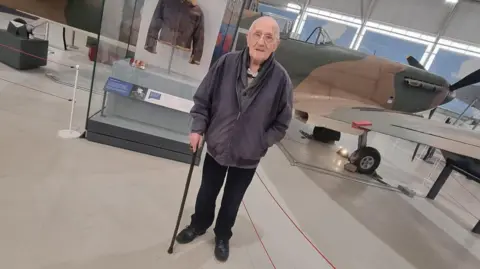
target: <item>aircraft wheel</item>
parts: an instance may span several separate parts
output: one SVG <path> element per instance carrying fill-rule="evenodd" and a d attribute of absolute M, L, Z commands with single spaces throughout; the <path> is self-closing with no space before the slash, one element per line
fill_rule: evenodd
<path fill-rule="evenodd" d="M 380 164 L 381 160 L 381 156 L 379 152 L 375 148 L 369 147 L 364 147 L 352 153 L 350 157 L 349 156 L 349 161 L 357 167 L 357 171 L 361 174 L 373 174 Z"/>
<path fill-rule="evenodd" d="M 340 140 L 341 134 L 340 132 L 332 130 L 322 127 L 314 127 L 313 132 L 313 136 L 314 140 L 319 141 L 324 143 L 328 143 Z"/>

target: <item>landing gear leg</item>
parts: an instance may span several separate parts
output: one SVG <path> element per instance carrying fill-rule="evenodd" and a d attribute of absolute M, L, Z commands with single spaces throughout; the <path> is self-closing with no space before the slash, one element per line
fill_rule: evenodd
<path fill-rule="evenodd" d="M 351 154 L 349 158 L 350 163 L 356 166 L 358 173 L 365 174 L 373 174 L 379 166 L 381 161 L 381 156 L 378 150 L 372 147 L 367 147 L 367 136 L 368 132 L 366 129 L 363 134 L 359 136 L 358 141 L 358 149 Z"/>

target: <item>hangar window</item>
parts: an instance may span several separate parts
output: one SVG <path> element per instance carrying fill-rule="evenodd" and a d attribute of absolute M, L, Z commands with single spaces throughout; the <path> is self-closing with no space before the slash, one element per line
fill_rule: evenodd
<path fill-rule="evenodd" d="M 352 41 L 360 26 L 355 24 L 351 22 L 342 21 L 338 19 L 334 19 L 320 15 L 307 13 L 304 20 L 302 20 L 301 25 L 302 27 L 298 39 L 312 43 L 315 43 L 316 38 L 307 39 L 317 27 L 322 27 L 326 31 L 333 42 L 337 45 L 345 47 L 349 47 Z"/>
<path fill-rule="evenodd" d="M 322 27 L 324 31 L 326 31 L 333 42 L 337 45 L 345 47 L 349 47 L 359 29 L 361 24 L 361 20 L 357 18 L 333 12 L 312 8 L 307 8 L 303 16 L 300 20 L 300 24 L 298 29 L 296 38 L 300 40 L 312 43 L 316 43 L 316 38 L 312 37 L 309 40 L 309 36 L 319 27 Z M 314 35 L 315 37 L 318 33 L 318 29 Z"/>
<path fill-rule="evenodd" d="M 418 59 L 423 65 L 427 59 L 428 54 L 432 49 L 435 38 L 434 36 L 422 33 L 375 22 L 368 21 L 365 28 L 361 34 L 360 32 L 359 40 L 353 48 L 370 54 L 374 54 L 392 60 L 404 63 L 406 63 L 406 57 L 413 56 Z"/>
<path fill-rule="evenodd" d="M 374 55 L 398 62 L 406 64 L 408 63 L 406 59 L 408 56 L 412 56 L 418 59 L 422 58 L 427 48 L 430 44 L 426 42 L 421 42 L 412 38 L 408 38 L 400 37 L 397 35 L 382 33 L 381 31 L 371 30 L 367 30 L 363 36 L 362 40 L 357 49 L 368 54 Z"/>
<path fill-rule="evenodd" d="M 262 12 L 266 12 L 274 14 L 290 19 L 294 22 L 296 20 L 299 13 L 300 13 L 300 9 L 292 8 L 294 7 L 282 6 L 274 6 L 260 3 L 258 7 L 258 11 Z"/>
<path fill-rule="evenodd" d="M 264 3 L 260 3 L 258 6 L 258 11 L 266 13 L 270 13 L 281 17 L 290 20 L 290 21 L 293 25 L 292 29 L 296 29 L 300 19 L 298 14 L 300 13 L 301 9 L 301 8 L 298 4 L 290 3 L 289 2 L 287 6 L 277 6 L 269 5 Z"/>

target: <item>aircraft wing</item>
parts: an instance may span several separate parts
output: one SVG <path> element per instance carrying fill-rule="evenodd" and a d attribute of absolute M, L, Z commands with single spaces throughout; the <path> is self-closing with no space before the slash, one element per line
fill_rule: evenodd
<path fill-rule="evenodd" d="M 325 118 L 351 125 L 355 121 L 370 121 L 372 125 L 364 128 L 376 132 L 399 138 L 410 141 L 427 145 L 454 153 L 475 158 L 480 160 L 480 133 L 475 131 L 461 128 L 440 122 L 423 118 L 419 116 L 392 111 L 368 108 L 342 108 L 334 111 Z"/>

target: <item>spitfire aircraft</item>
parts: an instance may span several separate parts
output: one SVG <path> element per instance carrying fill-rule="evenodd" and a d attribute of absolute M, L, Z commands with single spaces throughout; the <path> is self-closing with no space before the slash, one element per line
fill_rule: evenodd
<path fill-rule="evenodd" d="M 290 32 L 282 32 L 280 44 L 275 54 L 276 60 L 289 72 L 294 88 L 294 105 L 295 117 L 305 123 L 314 125 L 313 138 L 323 142 L 339 141 L 341 132 L 359 135 L 359 148 L 349 156 L 350 162 L 356 165 L 359 173 L 372 174 L 379 166 L 381 159 L 380 153 L 375 149 L 366 145 L 366 131 L 373 131 L 438 148 L 447 152 L 480 159 L 480 140 L 473 131 L 466 130 L 428 120 L 413 114 L 434 109 L 453 100 L 458 92 L 480 82 L 480 69 L 452 85 L 444 78 L 429 72 L 413 57 L 408 58 L 409 65 L 390 61 L 386 59 L 335 45 L 323 28 L 319 27 L 310 36 L 312 43 L 290 38 Z M 250 11 L 244 13 L 239 25 L 239 29 L 234 48 L 240 50 L 246 47 L 246 34 L 253 21 L 264 14 Z M 352 128 L 352 122 L 367 121 L 372 124 L 362 129 Z"/>

